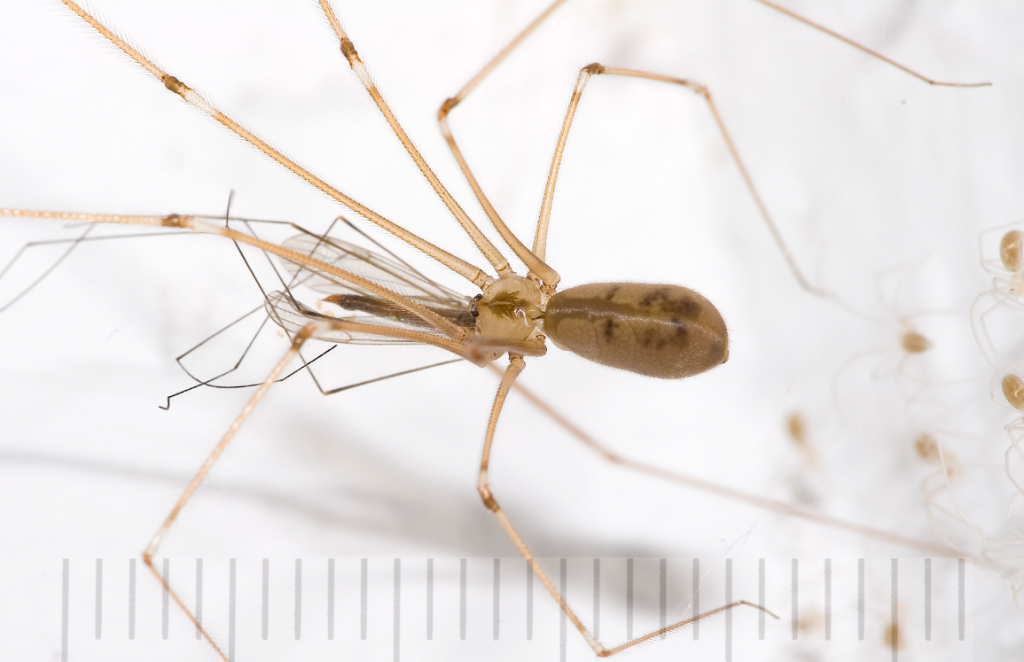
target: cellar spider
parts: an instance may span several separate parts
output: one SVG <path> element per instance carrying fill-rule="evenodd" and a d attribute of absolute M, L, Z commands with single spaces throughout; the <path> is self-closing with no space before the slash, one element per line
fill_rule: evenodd
<path fill-rule="evenodd" d="M 960 549 L 971 548 L 977 556 L 995 561 L 1003 565 L 1002 574 L 1010 586 L 1012 596 L 1019 610 L 1024 608 L 1020 600 L 1024 593 L 1024 530 L 1021 523 L 1020 500 L 1024 495 L 1024 456 L 1020 444 L 1024 424 L 1019 412 L 1024 412 L 1024 382 L 1014 368 L 992 378 L 992 399 L 1016 416 L 1003 426 L 1011 441 L 1003 453 L 997 484 L 985 494 L 982 502 L 1002 498 L 1004 502 L 986 510 L 978 510 L 979 495 L 963 485 L 965 477 L 974 482 L 996 479 L 998 474 L 979 471 L 982 467 L 970 467 L 970 475 L 946 444 L 964 435 L 954 432 L 922 433 L 913 440 L 916 454 L 927 463 L 936 467 L 922 482 L 921 486 L 932 527 L 938 537 L 947 544 Z M 988 447 L 987 439 L 967 438 L 959 440 L 960 447 L 973 451 L 976 446 Z"/>
<path fill-rule="evenodd" d="M 1008 508 L 1007 519 L 1009 527 L 1018 538 L 1024 539 L 1024 530 L 1017 528 L 1021 525 L 1013 523 L 1015 511 L 1019 511 L 1020 504 L 1015 502 L 1024 496 L 1024 450 L 1021 446 L 1021 441 L 1024 436 L 1024 416 L 1020 416 L 1008 423 L 1005 427 L 1006 432 L 1010 438 L 1010 445 L 1004 454 L 1004 467 L 1006 476 L 1015 489 Z M 998 380 L 1003 399 L 1015 412 L 1024 412 L 1024 381 L 1018 372 L 1019 368 L 1012 371 L 1008 371 Z"/>
<path fill-rule="evenodd" d="M 933 340 L 922 331 L 921 321 L 939 315 L 949 316 L 951 312 L 932 310 L 913 309 L 907 312 L 907 291 L 912 284 L 917 294 L 928 289 L 921 287 L 921 282 L 927 279 L 929 274 L 925 268 L 935 255 L 929 254 L 921 259 L 887 268 L 874 276 L 875 296 L 884 313 L 877 315 L 847 307 L 855 315 L 881 327 L 890 338 L 884 345 L 856 352 L 837 369 L 832 379 L 833 400 L 841 421 L 845 422 L 848 417 L 843 404 L 842 383 L 846 374 L 863 361 L 862 367 L 871 366 L 870 377 L 871 382 L 890 382 L 906 406 L 913 404 L 934 384 L 923 363 L 933 346 Z"/>
<path fill-rule="evenodd" d="M 166 204 L 162 204 L 159 200 L 151 200 L 147 202 L 145 206 L 148 208 L 158 207 L 171 209 L 180 208 L 180 201 L 176 201 L 172 199 L 166 201 Z M 223 205 L 222 198 L 223 194 L 227 189 L 227 187 L 221 187 L 217 193 L 218 197 L 215 203 L 212 199 L 202 205 L 204 207 L 208 209 L 215 209 Z M 158 48 L 146 38 L 141 36 L 134 37 L 139 40 L 139 43 L 143 43 L 154 53 L 158 52 Z M 568 88 L 564 81 L 560 85 L 559 93 L 564 97 L 568 92 Z M 592 425 L 599 426 L 603 424 L 600 422 L 600 416 L 601 412 L 594 412 L 595 414 Z M 293 209 L 289 209 L 287 213 L 274 214 L 273 212 L 267 215 L 276 216 L 290 216 L 297 212 Z M 718 471 L 721 471 L 722 466 L 715 467 L 715 463 L 713 461 L 709 466 L 709 470 L 713 474 Z M 770 237 L 764 235 L 763 239 L 765 239 L 765 246 L 761 252 L 767 255 L 769 252 L 767 249 L 768 242 L 771 242 Z M 713 127 L 710 128 L 712 129 L 708 131 L 709 135 L 706 142 L 711 143 L 713 139 L 718 141 L 718 138 L 712 133 Z M 704 433 L 707 431 L 695 431 L 693 434 L 694 437 L 699 438 L 703 436 L 705 438 L 710 438 Z M 657 435 L 646 432 L 641 432 L 638 437 L 654 438 Z M 371 62 L 371 68 L 375 73 L 381 70 L 376 65 L 377 60 L 373 59 Z M 459 135 L 460 128 L 456 121 L 453 118 L 453 126 L 457 135 Z M 694 112 L 694 114 L 701 113 L 706 115 L 706 108 L 697 108 Z M 564 181 L 560 185 L 560 193 L 563 193 L 568 188 Z M 724 165 L 722 169 L 724 173 L 727 167 L 731 173 L 734 166 L 729 162 L 726 167 Z M 194 430 L 187 436 L 191 437 L 202 436 L 202 433 L 196 432 Z M 559 104 L 559 113 L 564 112 L 564 98 Z M 668 278 L 668 276 L 663 277 L 653 274 L 648 277 L 649 279 Z M 682 280 L 686 282 L 690 282 L 683 277 L 675 276 L 672 280 Z M 458 89 L 458 84 L 457 84 L 449 88 L 442 87 L 441 89 Z M 556 213 L 560 202 L 561 198 L 556 198 Z M 593 269 L 593 267 L 588 267 L 585 262 L 580 262 L 586 269 Z M 564 366 L 564 359 L 552 359 L 560 362 Z M 774 260 L 778 260 L 778 255 L 776 254 L 770 259 Z M 726 434 L 725 437 L 730 437 L 741 436 L 743 435 L 732 435 Z M 205 85 L 211 89 L 216 89 L 212 84 Z M 746 205 L 750 204 L 749 199 L 746 199 L 743 204 Z M 105 203 L 99 207 L 109 207 L 109 203 Z M 455 179 L 452 177 L 448 177 L 445 181 L 451 181 Z M 203 135 L 220 135 L 214 132 L 210 132 L 211 133 Z M 453 432 L 448 432 L 453 437 L 457 436 L 457 434 Z M 620 268 L 616 265 L 612 267 L 614 271 Z M 468 144 L 469 144 L 471 140 L 467 139 L 463 141 Z M 242 201 L 246 200 L 244 195 L 240 197 Z M 782 278 L 780 275 L 778 282 L 782 283 Z M 408 115 L 412 116 L 414 113 L 408 111 Z M 197 126 L 203 123 L 201 122 L 195 122 Z M 181 191 L 177 191 L 174 195 L 179 195 Z M 572 157 L 567 152 L 567 159 Z M 714 155 L 720 157 L 722 154 L 717 153 Z M 616 433 L 612 432 L 610 436 L 615 436 Z M 729 93 L 723 90 L 722 94 L 727 94 Z M 714 436 L 718 438 L 721 433 L 719 433 Z M 677 67 L 673 65 L 672 69 L 675 70 Z M 646 390 L 647 386 L 644 386 L 642 390 Z M 228 143 L 227 140 L 225 144 L 236 144 L 234 143 Z M 465 246 L 464 239 L 461 245 Z M 741 194 L 737 193 L 737 199 Z M 362 40 L 357 39 L 360 44 Z M 245 204 L 252 204 L 250 201 Z M 366 59 L 370 60 L 369 55 Z M 130 30 L 126 30 L 126 32 L 131 32 Z M 465 72 L 470 74 L 473 72 Z M 550 141 L 550 137 L 546 140 Z M 763 232 L 763 228 L 759 231 Z M 136 33 L 132 32 L 133 36 Z M 248 152 L 243 152 L 248 155 Z M 797 252 L 798 256 L 801 253 Z M 709 374 L 709 379 L 712 378 Z M 627 379 L 633 379 L 628 377 L 627 377 Z M 136 72 L 135 76 L 138 77 Z M 396 92 L 390 92 L 393 94 Z M 436 159 L 440 161 L 442 159 Z M 585 372 L 584 374 L 590 374 Z M 473 426 L 467 426 L 471 428 Z M 557 124 L 555 128 L 557 129 Z"/>
<path fill-rule="evenodd" d="M 1012 362 L 1009 357 L 1019 352 L 1021 340 L 1015 330 L 1019 327 L 1020 315 L 1024 310 L 1024 233 L 1019 222 L 987 230 L 980 234 L 978 240 L 982 268 L 992 276 L 991 289 L 978 295 L 972 307 L 972 325 L 975 338 L 992 370 L 1003 371 Z"/>

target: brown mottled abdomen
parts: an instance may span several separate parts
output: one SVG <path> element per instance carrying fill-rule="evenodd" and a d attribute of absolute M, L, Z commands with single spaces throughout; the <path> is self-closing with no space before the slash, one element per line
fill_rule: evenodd
<path fill-rule="evenodd" d="M 575 287 L 556 293 L 548 302 L 544 316 L 544 332 L 558 346 L 597 363 L 652 377 L 675 379 L 698 374 L 724 362 L 728 356 L 728 337 L 724 320 L 711 302 L 693 290 L 674 285 L 627 283 L 594 283 Z"/>

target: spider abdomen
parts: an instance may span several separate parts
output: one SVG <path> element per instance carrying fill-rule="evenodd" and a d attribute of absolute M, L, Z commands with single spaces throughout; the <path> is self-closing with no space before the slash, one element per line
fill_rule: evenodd
<path fill-rule="evenodd" d="M 675 379 L 698 374 L 724 362 L 728 356 L 728 335 L 724 320 L 711 302 L 693 290 L 675 285 L 631 283 L 593 283 L 574 287 L 554 294 L 546 306 L 543 325 L 546 334 L 557 346 L 600 364 L 652 377 Z"/>

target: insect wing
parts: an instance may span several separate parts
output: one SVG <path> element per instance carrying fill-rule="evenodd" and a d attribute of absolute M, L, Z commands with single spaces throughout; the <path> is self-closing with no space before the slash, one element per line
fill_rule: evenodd
<path fill-rule="evenodd" d="M 282 246 L 372 281 L 397 293 L 415 300 L 426 300 L 447 308 L 466 308 L 469 299 L 431 280 L 408 265 L 365 248 L 331 237 L 321 237 L 310 234 L 301 234 L 286 240 Z M 327 294 L 340 294 L 353 293 L 373 295 L 363 289 L 323 272 L 316 271 L 307 266 L 285 261 L 285 268 L 292 277 L 314 291 Z"/>

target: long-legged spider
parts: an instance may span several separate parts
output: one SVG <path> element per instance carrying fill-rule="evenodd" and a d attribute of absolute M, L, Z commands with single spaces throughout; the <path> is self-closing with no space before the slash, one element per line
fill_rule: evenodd
<path fill-rule="evenodd" d="M 720 421 L 725 413 L 726 412 L 719 408 L 718 410 L 714 412 L 715 416 L 708 419 L 703 425 L 708 428 L 713 428 L 713 421 L 717 420 Z M 692 432 L 694 438 L 708 438 L 707 430 L 701 429 L 698 425 L 698 428 Z M 581 249 L 581 256 L 585 256 L 588 255 L 586 248 L 589 246 L 585 241 L 589 241 L 589 239 L 582 239 L 577 242 Z M 697 103 L 692 104 L 697 108 L 693 111 L 695 116 L 699 114 L 704 114 L 706 119 L 706 109 L 699 107 L 699 99 Z M 770 237 L 764 233 L 763 228 L 756 231 L 763 233 L 762 234 L 759 240 L 761 243 L 766 244 L 770 241 Z M 642 432 L 637 435 L 640 438 L 652 439 L 658 436 L 657 434 L 652 434 L 649 432 Z M 156 52 L 156 46 L 152 45 L 150 42 L 146 42 L 143 37 L 135 37 L 139 39 L 140 43 L 146 43 L 148 50 L 149 48 L 152 52 Z M 734 168 L 734 165 L 728 162 L 728 159 L 722 159 L 725 165 L 722 168 L 723 172 L 727 172 Z M 620 256 L 624 252 L 628 251 L 628 244 L 618 247 L 618 251 L 613 255 Z M 599 416 L 595 416 L 592 420 L 590 424 L 597 426 L 602 426 L 601 418 Z M 706 140 L 708 144 L 712 143 L 713 141 L 717 139 L 712 131 L 708 131 L 709 136 Z M 717 467 L 716 468 L 713 463 L 708 469 L 712 474 L 719 472 L 721 470 L 721 466 Z M 657 280 L 662 277 L 655 274 L 653 269 L 648 277 L 652 280 Z M 724 154 L 719 146 L 719 148 L 711 148 L 719 150 L 717 152 L 713 152 L 713 156 L 721 157 L 725 155 Z M 561 182 L 559 192 L 562 193 L 565 188 L 567 188 L 566 179 Z M 685 276 L 674 277 L 673 280 L 683 280 L 688 282 Z M 749 400 L 739 396 L 738 400 L 746 400 L 742 406 L 746 407 Z M 702 250 L 697 252 L 696 258 L 701 258 L 700 253 L 705 253 L 710 252 Z M 454 129 L 458 135 L 459 133 L 459 128 L 457 124 L 455 124 L 453 119 Z M 764 254 L 768 254 L 767 245 L 761 247 Z M 371 67 L 373 67 L 375 74 L 377 71 L 376 66 L 371 59 Z M 554 389 L 558 389 L 558 382 L 551 382 Z M 779 263 L 775 266 L 784 272 L 784 267 Z M 770 259 L 778 262 L 778 257 L 777 253 Z M 178 205 L 168 204 L 168 208 L 178 208 Z M 182 79 L 188 82 L 190 79 L 186 76 L 182 74 Z M 592 272 L 596 270 L 592 266 L 590 269 L 584 270 Z M 750 268 L 752 269 L 751 273 L 757 273 L 757 268 Z M 608 258 L 606 258 L 597 262 L 603 262 L 607 263 Z M 577 133 L 581 132 L 585 129 L 581 129 L 578 125 L 577 129 L 578 129 Z M 745 206 L 749 206 L 749 199 L 744 203 Z M 726 233 L 733 232 L 738 232 L 735 230 L 727 230 Z M 159 202 L 154 202 L 151 206 L 159 205 Z M 727 433 L 723 437 L 735 436 Z M 745 280 L 747 280 L 749 285 L 749 280 L 752 276 L 748 276 Z M 192 433 L 196 436 L 201 436 L 201 433 Z M 556 205 L 561 205 L 561 198 L 558 203 L 556 201 Z M 563 90 L 561 93 L 563 96 L 567 93 Z M 740 187 L 735 190 L 741 191 L 743 187 Z M 655 261 L 655 258 L 650 258 L 651 262 Z M 612 198 L 608 194 L 605 198 Z M 705 382 L 705 384 L 712 384 L 712 382 Z M 619 223 L 623 222 L 620 216 Z M 612 436 L 615 436 L 616 433 L 612 432 Z M 468 139 L 464 141 L 468 143 L 470 142 Z M 245 151 L 243 145 L 241 151 Z M 278 215 L 276 214 L 265 214 L 268 215 Z M 716 92 L 717 92 L 717 88 L 713 88 Z M 665 143 L 669 142 L 666 138 Z M 561 109 L 557 112 L 563 112 Z M 644 213 L 639 215 L 643 217 Z M 743 474 L 737 474 L 738 477 Z M 625 117 L 629 117 L 628 113 Z M 714 436 L 718 437 L 718 433 Z M 223 188 L 220 192 L 223 193 Z M 747 212 L 751 211 L 748 208 Z M 280 214 L 281 217 L 285 214 Z M 369 56 L 366 57 L 370 60 Z M 626 378 L 629 379 L 635 379 L 633 378 Z M 230 141 L 224 141 L 227 143 Z M 235 140 L 234 143 L 238 143 Z M 742 253 L 742 249 L 739 251 Z M 736 314 L 742 314 L 741 312 Z M 686 390 L 682 391 L 686 393 Z M 564 101 L 562 105 L 564 106 Z M 737 198 L 739 195 L 737 193 Z M 614 269 L 618 267 L 613 267 Z M 738 451 L 741 453 L 743 451 Z M 241 197 L 244 199 L 244 196 Z M 732 458 L 733 460 L 736 458 Z"/>

